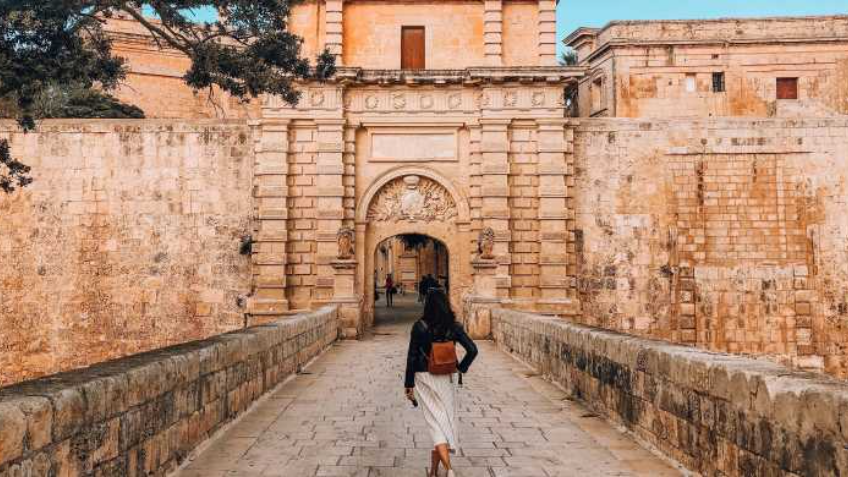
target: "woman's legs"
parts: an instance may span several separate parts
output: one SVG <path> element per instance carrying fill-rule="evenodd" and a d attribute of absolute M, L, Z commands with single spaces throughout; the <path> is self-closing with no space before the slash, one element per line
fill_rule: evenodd
<path fill-rule="evenodd" d="M 450 461 L 450 449 L 448 444 L 444 443 L 436 445 L 436 450 L 438 451 L 439 457 L 446 470 L 450 471 L 452 469 Z"/>
<path fill-rule="evenodd" d="M 434 448 L 431 453 L 431 463 L 429 475 L 431 477 L 438 477 L 438 468 L 440 461 L 439 453 L 437 449 Z"/>

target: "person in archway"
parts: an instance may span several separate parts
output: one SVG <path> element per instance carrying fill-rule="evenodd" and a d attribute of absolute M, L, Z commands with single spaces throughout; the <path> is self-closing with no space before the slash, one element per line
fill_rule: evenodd
<path fill-rule="evenodd" d="M 387 307 L 393 307 L 393 297 L 395 290 L 394 283 L 391 274 L 387 274 L 385 282 L 385 287 L 386 301 Z"/>
<path fill-rule="evenodd" d="M 429 283 L 427 279 L 427 275 L 423 275 L 418 285 L 418 302 L 423 302 L 427 294 Z"/>
<path fill-rule="evenodd" d="M 445 294 L 440 290 L 433 288 L 427 293 L 423 316 L 413 325 L 409 345 L 404 382 L 406 397 L 416 406 L 420 403 L 434 442 L 434 448 L 431 455 L 430 477 L 436 477 L 440 463 L 448 470 L 448 477 L 455 477 L 450 460 L 450 453 L 458 450 L 457 402 L 456 383 L 461 385 L 462 375 L 467 372 L 478 353 L 477 347 L 456 319 Z M 459 343 L 467 352 L 457 365 L 454 343 Z M 454 354 L 449 366 L 443 364 L 446 350 Z"/>

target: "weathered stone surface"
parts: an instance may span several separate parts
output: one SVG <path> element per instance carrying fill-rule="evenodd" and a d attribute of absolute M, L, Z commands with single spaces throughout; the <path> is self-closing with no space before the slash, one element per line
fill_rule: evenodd
<path fill-rule="evenodd" d="M 848 113 L 848 57 L 845 39 L 848 28 L 848 16 L 838 15 L 809 17 L 725 18 L 716 20 L 630 21 L 614 21 L 600 30 L 580 28 L 564 40 L 577 49 L 581 65 L 587 67 L 587 75 L 580 85 L 579 112 L 582 117 L 599 116 L 661 118 L 746 116 L 751 117 L 823 117 Z M 797 78 L 797 99 L 777 99 L 777 78 Z M 720 80 L 713 77 L 716 72 L 724 75 Z"/>
<path fill-rule="evenodd" d="M 762 361 L 707 352 L 629 336 L 546 317 L 497 308 L 492 311 L 494 338 L 502 349 L 515 354 L 598 412 L 623 425 L 694 471 L 707 475 L 747 476 L 756 475 L 785 475 L 834 476 L 848 473 L 848 455 L 840 422 L 840 410 L 844 409 L 848 388 L 844 383 Z M 693 376 L 717 376 L 727 375 L 728 387 L 702 386 Z M 648 364 L 648 354 L 657 363 L 668 362 L 669 366 Z M 632 353 L 620 353 L 625 347 L 635 352 L 636 360 L 629 359 Z"/>
<path fill-rule="evenodd" d="M 33 167 L 36 182 L 21 192 L 0 198 L 0 248 L 2 303 L 0 312 L 0 385 L 219 334 L 243 326 L 244 318 L 236 297 L 249 293 L 250 259 L 239 254 L 239 238 L 249 233 L 251 202 L 252 135 L 245 123 L 78 121 L 54 121 L 40 125 L 37 137 L 14 132 L 11 123 L 3 123 L 4 137 L 9 137 L 13 149 Z"/>
<path fill-rule="evenodd" d="M 5 464 L 19 458 L 22 454 L 24 449 L 27 427 L 25 415 L 16 404 L 9 402 L 0 402 L 0 440 L 0 469 Z"/>
<path fill-rule="evenodd" d="M 0 476 L 49 476 L 51 467 L 58 475 L 126 476 L 131 475 L 163 475 L 170 471 L 199 443 L 248 408 L 250 404 L 336 340 L 338 335 L 337 310 L 328 306 L 320 311 L 295 316 L 259 327 L 127 358 L 2 389 L 0 396 Z M 200 372 L 200 357 L 204 350 L 227 349 L 219 371 Z M 288 346 L 294 355 L 290 362 L 259 359 L 268 352 Z M 214 399 L 201 400 L 201 389 L 209 376 L 221 376 L 211 381 L 219 383 Z M 273 373 L 277 381 L 265 382 L 259 377 Z M 227 392 L 228 376 L 232 389 Z"/>

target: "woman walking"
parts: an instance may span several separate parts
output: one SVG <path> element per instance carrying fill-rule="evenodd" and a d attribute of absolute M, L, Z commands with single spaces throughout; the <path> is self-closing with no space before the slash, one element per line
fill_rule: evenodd
<path fill-rule="evenodd" d="M 448 477 L 456 477 L 450 462 L 450 452 L 458 449 L 458 441 L 456 409 L 456 383 L 458 377 L 461 384 L 461 375 L 466 372 L 478 353 L 476 346 L 460 324 L 456 322 L 454 314 L 444 293 L 434 289 L 426 297 L 423 316 L 413 325 L 408 352 L 405 379 L 406 397 L 417 406 L 420 402 L 434 442 L 434 448 L 431 455 L 430 477 L 437 477 L 439 462 L 443 464 Z M 453 344 L 457 342 L 467 351 L 462 361 L 457 364 Z"/>

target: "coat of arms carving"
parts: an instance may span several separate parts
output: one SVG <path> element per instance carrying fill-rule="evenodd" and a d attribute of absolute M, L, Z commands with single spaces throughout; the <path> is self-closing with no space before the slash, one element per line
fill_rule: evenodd
<path fill-rule="evenodd" d="M 457 215 L 456 203 L 450 193 L 438 183 L 425 177 L 414 175 L 409 175 L 394 180 L 385 185 L 371 203 L 367 216 L 369 220 L 378 221 L 421 221 L 425 222 L 440 221 L 449 221 L 455 219 Z"/>

